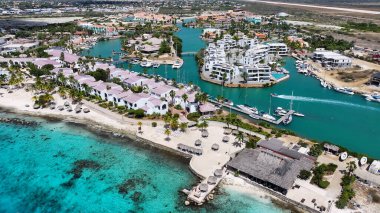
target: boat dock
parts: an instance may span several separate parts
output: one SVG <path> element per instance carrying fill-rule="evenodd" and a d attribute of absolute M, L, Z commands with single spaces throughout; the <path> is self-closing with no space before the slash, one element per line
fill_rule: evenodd
<path fill-rule="evenodd" d="M 187 200 L 188 198 L 188 201 L 194 202 L 198 205 L 202 205 L 205 201 L 207 199 L 213 199 L 213 195 L 211 194 L 227 173 L 225 168 L 223 169 L 218 169 L 214 172 L 214 176 L 210 176 L 206 179 L 205 179 L 195 187 L 194 187 L 190 190 L 184 189 L 181 191 L 188 195 Z"/>
<path fill-rule="evenodd" d="M 243 110 L 239 108 L 232 106 L 229 105 L 224 103 L 220 103 L 215 100 L 211 99 L 208 100 L 208 101 L 214 104 L 228 108 L 230 108 L 233 110 L 243 114 L 247 115 L 254 119 L 261 120 L 274 124 L 278 125 L 280 124 L 287 118 L 295 112 L 294 110 L 289 110 L 286 114 L 282 116 L 278 119 L 276 120 L 272 120 L 259 115 L 253 114 L 253 116 L 251 117 L 250 114 Z"/>

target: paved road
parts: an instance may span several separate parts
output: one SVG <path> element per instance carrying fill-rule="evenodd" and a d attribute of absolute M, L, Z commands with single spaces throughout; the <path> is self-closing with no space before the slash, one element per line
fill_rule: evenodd
<path fill-rule="evenodd" d="M 361 13 L 375 15 L 380 15 L 380 11 L 375 11 L 359 9 L 344 8 L 336 7 L 331 7 L 315 5 L 305 4 L 288 3 L 280 2 L 267 1 L 257 0 L 247 0 L 245 1 L 254 2 L 270 4 L 281 5 L 295 6 L 312 8 L 323 9 L 333 10 L 346 12 L 357 13 Z"/>

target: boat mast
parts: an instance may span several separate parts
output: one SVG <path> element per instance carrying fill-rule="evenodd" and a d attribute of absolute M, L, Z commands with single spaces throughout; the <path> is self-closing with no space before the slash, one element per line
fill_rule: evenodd
<path fill-rule="evenodd" d="M 273 96 L 270 96 L 270 100 L 269 111 L 269 115 L 271 115 L 271 97 Z"/>
<path fill-rule="evenodd" d="M 293 102 L 293 90 L 292 93 L 292 97 L 290 103 L 290 110 L 292 110 Z"/>

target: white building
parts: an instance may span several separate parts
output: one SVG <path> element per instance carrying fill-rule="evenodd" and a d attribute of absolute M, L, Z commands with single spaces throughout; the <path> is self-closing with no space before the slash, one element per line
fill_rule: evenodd
<path fill-rule="evenodd" d="M 245 66 L 242 70 L 242 71 L 247 73 L 247 79 L 248 83 L 261 82 L 261 83 L 270 82 L 271 78 L 271 67 L 267 65 L 261 64 L 257 64 L 259 65 L 249 66 Z"/>
<path fill-rule="evenodd" d="M 369 172 L 373 173 L 374 174 L 380 175 L 380 161 L 374 160 L 371 164 L 369 168 Z"/>
<path fill-rule="evenodd" d="M 269 54 L 284 56 L 286 56 L 288 53 L 288 49 L 286 44 L 284 43 L 268 43 L 269 47 Z"/>
<path fill-rule="evenodd" d="M 314 52 L 312 58 L 316 61 L 321 61 L 322 65 L 327 67 L 340 68 L 348 68 L 352 66 L 352 59 L 348 57 L 335 52 L 330 51 L 326 51 L 322 49 L 323 50 L 318 50 Z"/>

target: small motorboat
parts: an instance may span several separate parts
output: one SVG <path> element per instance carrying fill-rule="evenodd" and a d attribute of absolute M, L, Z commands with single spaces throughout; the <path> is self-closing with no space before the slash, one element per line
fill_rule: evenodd
<path fill-rule="evenodd" d="M 153 65 L 153 68 L 157 68 L 161 65 L 158 63 L 153 63 L 152 67 Z"/>
<path fill-rule="evenodd" d="M 301 113 L 297 112 L 294 112 L 293 115 L 300 117 L 304 117 L 305 115 Z"/>
<path fill-rule="evenodd" d="M 181 60 L 176 60 L 174 64 L 172 66 L 173 69 L 178 69 L 182 67 L 183 63 L 183 61 Z"/>

